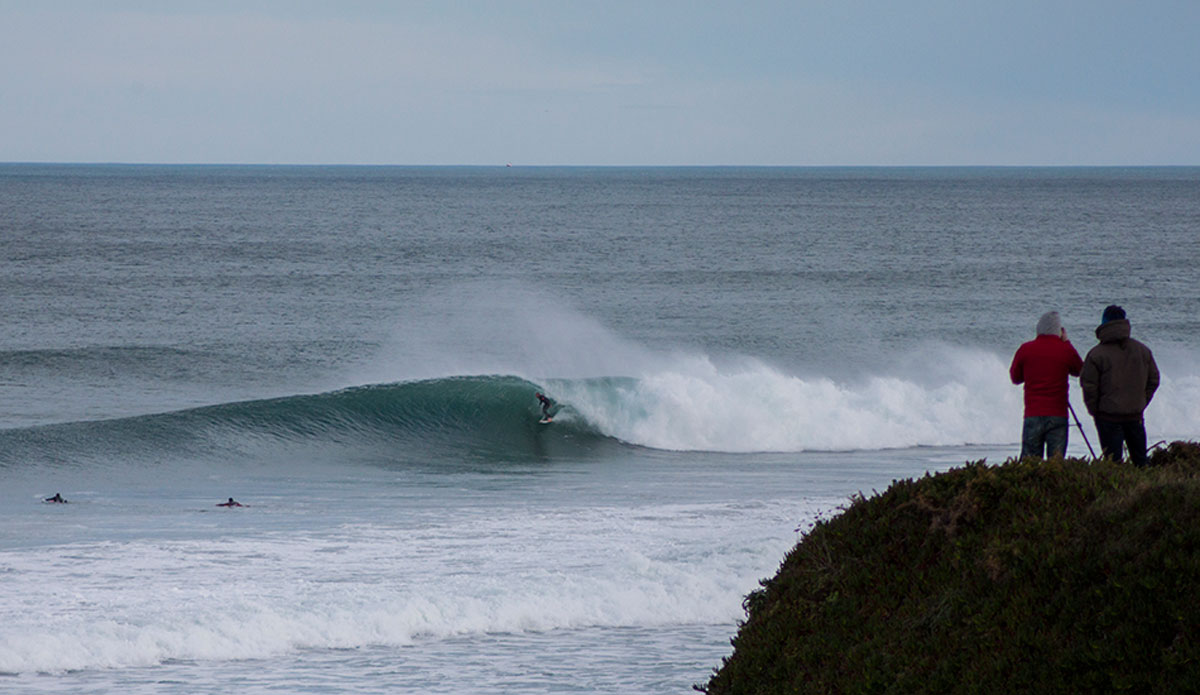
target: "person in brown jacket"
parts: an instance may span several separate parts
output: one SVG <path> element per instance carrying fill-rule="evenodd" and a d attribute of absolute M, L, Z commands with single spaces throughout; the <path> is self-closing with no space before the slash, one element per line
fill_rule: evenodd
<path fill-rule="evenodd" d="M 1100 343 L 1092 348 L 1084 359 L 1080 379 L 1085 407 L 1094 419 L 1104 457 L 1120 461 L 1123 444 L 1128 450 L 1130 459 L 1135 466 L 1146 465 L 1146 436 L 1143 414 L 1159 385 L 1160 374 L 1150 348 L 1130 337 L 1131 327 L 1123 309 L 1115 304 L 1104 309 L 1101 325 L 1095 331 Z"/>

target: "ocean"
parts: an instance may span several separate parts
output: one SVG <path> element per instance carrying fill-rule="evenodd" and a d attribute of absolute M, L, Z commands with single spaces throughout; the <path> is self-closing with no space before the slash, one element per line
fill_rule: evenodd
<path fill-rule="evenodd" d="M 0 164 L 0 692 L 17 693 L 688 693 L 729 655 L 744 600 L 810 526 L 861 494 L 983 458 L 998 463 L 1019 453 L 1022 390 L 1008 382 L 1007 365 L 1044 310 L 1057 309 L 1076 348 L 1086 354 L 1105 305 L 1119 303 L 1160 364 L 1164 383 L 1146 415 L 1150 443 L 1200 436 L 1200 168 L 637 168 L 200 166 Z M 1098 443 L 1075 386 L 1070 397 L 1085 426 L 1072 430 L 1068 454 L 1082 457 Z M 553 423 L 539 424 L 538 391 L 558 402 Z"/>

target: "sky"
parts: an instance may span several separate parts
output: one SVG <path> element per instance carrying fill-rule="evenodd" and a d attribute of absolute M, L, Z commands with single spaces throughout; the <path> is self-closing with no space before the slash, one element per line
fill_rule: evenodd
<path fill-rule="evenodd" d="M 1021 0 L 789 1 L 578 0 L 404 1 L 208 0 L 0 0 L 0 162 L 63 162 L 466 165 L 788 165 L 797 166 L 926 165 L 1200 165 L 1200 1 Z"/>

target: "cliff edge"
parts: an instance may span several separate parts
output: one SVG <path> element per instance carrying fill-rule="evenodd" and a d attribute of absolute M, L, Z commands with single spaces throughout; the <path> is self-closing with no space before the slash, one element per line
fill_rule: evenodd
<path fill-rule="evenodd" d="M 895 481 L 883 494 L 853 498 L 841 514 L 818 524 L 788 553 L 777 574 L 745 599 L 746 617 L 733 641 L 734 651 L 701 689 L 711 695 L 789 693 L 1188 693 L 1200 690 L 1200 444 L 1176 442 L 1153 453 L 1150 467 L 1081 459 L 1010 461 L 997 466 L 980 462 L 916 480 Z"/>

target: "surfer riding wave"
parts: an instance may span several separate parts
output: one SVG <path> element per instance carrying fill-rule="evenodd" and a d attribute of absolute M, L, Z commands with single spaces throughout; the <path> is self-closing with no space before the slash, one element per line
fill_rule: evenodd
<path fill-rule="evenodd" d="M 540 392 L 535 394 L 541 405 L 542 413 L 542 420 L 539 422 L 547 423 L 554 420 L 550 411 L 554 404 L 554 401 L 553 401 Z"/>

